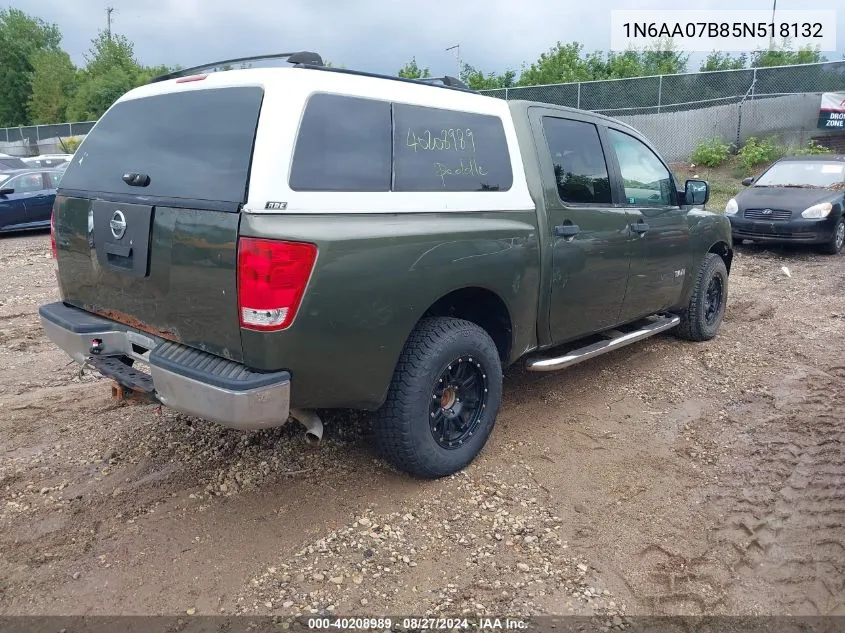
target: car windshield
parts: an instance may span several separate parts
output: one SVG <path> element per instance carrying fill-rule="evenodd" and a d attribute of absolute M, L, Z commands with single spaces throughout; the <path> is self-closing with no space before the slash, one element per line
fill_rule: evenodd
<path fill-rule="evenodd" d="M 8 174 L 0 173 L 0 183 L 1 183 L 7 180 L 11 177 L 11 174 Z"/>
<path fill-rule="evenodd" d="M 754 183 L 755 186 L 784 187 L 829 188 L 841 184 L 845 175 L 845 163 L 834 161 L 783 161 L 775 164 Z"/>

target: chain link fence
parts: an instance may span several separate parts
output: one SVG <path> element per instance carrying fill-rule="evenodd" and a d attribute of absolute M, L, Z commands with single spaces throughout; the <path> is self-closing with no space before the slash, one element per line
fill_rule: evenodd
<path fill-rule="evenodd" d="M 809 139 L 827 134 L 816 128 L 821 93 L 845 91 L 845 61 L 801 65 L 655 76 L 624 79 L 532 86 L 481 91 L 491 96 L 511 100 L 515 99 L 536 101 L 593 111 L 622 120 L 644 133 L 669 161 L 687 160 L 697 144 L 703 140 L 715 137 L 738 146 L 751 136 L 775 136 L 786 146 L 804 145 Z M 88 134 L 95 121 L 7 128 L 0 128 L 0 153 L 24 155 L 62 151 L 58 138 Z"/>
<path fill-rule="evenodd" d="M 803 145 L 811 138 L 826 135 L 816 128 L 821 93 L 845 91 L 845 61 L 801 65 L 668 75 L 511 88 L 481 91 L 491 96 L 511 100 L 530 100 L 593 111 L 624 121 L 644 133 L 670 161 L 687 160 L 698 142 L 715 137 L 738 146 L 750 137 L 775 136 L 784 144 L 791 146 Z"/>
<path fill-rule="evenodd" d="M 18 156 L 27 156 L 38 154 L 59 153 L 63 152 L 59 139 L 86 135 L 92 128 L 97 121 L 64 123 L 41 125 L 0 128 L 0 153 Z"/>

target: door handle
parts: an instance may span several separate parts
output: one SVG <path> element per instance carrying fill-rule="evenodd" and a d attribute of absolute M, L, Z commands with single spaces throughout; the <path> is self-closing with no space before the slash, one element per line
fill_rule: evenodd
<path fill-rule="evenodd" d="M 580 228 L 578 225 L 570 224 L 565 224 L 563 225 L 558 225 L 554 227 L 554 232 L 555 236 L 567 238 L 576 236 L 580 232 Z"/>
<path fill-rule="evenodd" d="M 630 227 L 633 232 L 641 234 L 645 234 L 649 229 L 649 225 L 643 222 L 631 223 Z"/>

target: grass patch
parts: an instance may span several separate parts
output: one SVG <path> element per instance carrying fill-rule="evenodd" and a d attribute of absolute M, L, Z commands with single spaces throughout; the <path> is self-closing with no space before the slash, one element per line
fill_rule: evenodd
<path fill-rule="evenodd" d="M 724 164 L 714 167 L 697 166 L 693 168 L 688 164 L 678 164 L 672 165 L 674 175 L 680 187 L 683 188 L 683 184 L 686 180 L 695 178 L 708 181 L 710 188 L 710 198 L 705 208 L 722 214 L 729 199 L 734 196 L 744 187 L 740 182 L 745 176 L 743 169 L 735 164 L 735 157 L 731 157 Z"/>
<path fill-rule="evenodd" d="M 715 139 L 703 142 L 697 146 L 690 163 L 677 163 L 670 165 L 678 183 L 681 187 L 686 179 L 702 179 L 708 181 L 710 186 L 710 199 L 705 207 L 709 210 L 722 213 L 728 201 L 744 188 L 740 181 L 749 176 L 758 176 L 773 162 L 786 155 L 828 154 L 833 151 L 811 140 L 807 144 L 797 147 L 789 147 L 778 144 L 772 139 L 763 139 L 749 138 L 737 154 L 725 156 L 726 145 Z"/>

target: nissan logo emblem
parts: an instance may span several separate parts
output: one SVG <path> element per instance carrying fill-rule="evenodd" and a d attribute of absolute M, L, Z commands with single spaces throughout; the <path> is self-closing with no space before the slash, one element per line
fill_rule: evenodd
<path fill-rule="evenodd" d="M 115 239 L 120 240 L 125 234 L 127 225 L 124 213 L 120 210 L 115 210 L 109 223 L 111 232 Z"/>

